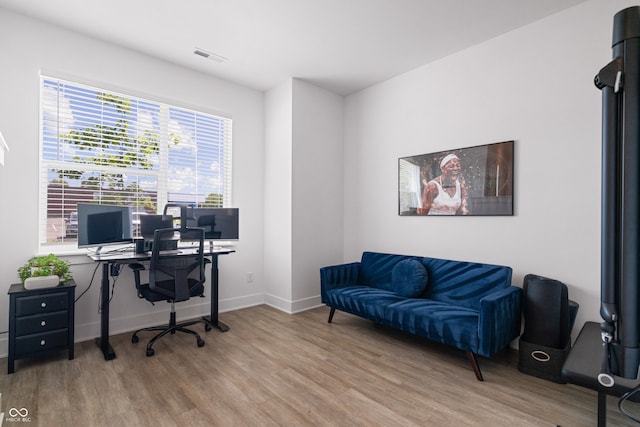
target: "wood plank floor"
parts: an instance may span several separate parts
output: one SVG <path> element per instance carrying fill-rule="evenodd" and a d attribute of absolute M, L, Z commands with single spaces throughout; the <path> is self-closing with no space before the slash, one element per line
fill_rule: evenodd
<path fill-rule="evenodd" d="M 50 357 L 16 361 L 16 373 L 6 375 L 6 359 L 0 360 L 0 389 L 5 417 L 10 408 L 28 408 L 31 427 L 83 426 L 472 426 L 596 426 L 596 392 L 575 386 L 558 384 L 520 373 L 517 368 L 517 353 L 509 349 L 492 359 L 478 358 L 486 381 L 478 383 L 463 352 L 397 332 L 357 317 L 337 311 L 332 324 L 327 324 L 328 308 L 322 307 L 291 316 L 264 305 L 221 314 L 221 319 L 232 328 L 225 333 L 214 330 L 202 335 L 207 345 L 198 349 L 194 338 L 181 334 L 162 338 L 155 344 L 156 354 L 150 358 L 145 357 L 145 336 L 135 345 L 130 342 L 130 333 L 111 337 L 118 358 L 106 363 L 93 341 L 76 344 L 74 361 L 67 361 L 65 352 Z M 634 425 L 617 410 L 617 398 L 608 399 L 608 422 L 611 426 Z M 5 420 L 4 426 L 28 425 Z"/>

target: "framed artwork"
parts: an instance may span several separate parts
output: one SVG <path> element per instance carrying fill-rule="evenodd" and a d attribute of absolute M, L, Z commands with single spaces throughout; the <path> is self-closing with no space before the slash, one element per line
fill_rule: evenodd
<path fill-rule="evenodd" d="M 461 215 L 484 216 L 506 216 L 513 215 L 514 140 L 497 143 L 400 158 L 398 162 L 398 203 L 400 216 L 452 216 Z"/>

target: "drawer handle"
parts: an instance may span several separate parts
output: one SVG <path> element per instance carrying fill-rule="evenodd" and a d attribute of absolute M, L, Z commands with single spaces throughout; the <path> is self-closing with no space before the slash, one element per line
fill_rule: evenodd
<path fill-rule="evenodd" d="M 551 360 L 551 356 L 547 353 L 543 351 L 539 350 L 538 350 L 531 352 L 531 354 L 532 358 L 539 362 L 548 362 Z"/>
<path fill-rule="evenodd" d="M 42 308 L 45 308 L 47 304 L 45 303 L 47 302 L 42 302 L 41 305 Z"/>
<path fill-rule="evenodd" d="M 40 343 L 41 346 L 43 346 L 47 343 L 46 342 L 45 340 L 41 340 Z"/>
<path fill-rule="evenodd" d="M 41 325 L 42 327 L 46 326 L 46 321 L 42 320 L 44 321 L 41 321 Z"/>

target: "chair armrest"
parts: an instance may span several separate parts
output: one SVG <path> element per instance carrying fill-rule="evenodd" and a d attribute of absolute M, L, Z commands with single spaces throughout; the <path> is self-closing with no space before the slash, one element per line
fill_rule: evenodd
<path fill-rule="evenodd" d="M 137 294 L 139 298 L 144 298 L 141 292 L 141 286 L 140 271 L 145 270 L 145 266 L 139 263 L 133 263 L 127 265 L 133 270 L 134 276 L 135 285 L 137 290 Z"/>
<path fill-rule="evenodd" d="M 145 266 L 139 263 L 131 263 L 133 264 L 128 264 L 128 267 L 132 269 L 135 273 L 135 271 L 145 270 Z"/>
<path fill-rule="evenodd" d="M 325 296 L 326 292 L 332 289 L 340 287 L 357 285 L 358 283 L 361 262 L 358 262 L 324 267 L 320 269 L 321 287 L 321 294 L 322 302 L 325 303 Z"/>
<path fill-rule="evenodd" d="M 486 296 L 480 300 L 479 327 L 480 350 L 479 354 L 486 357 L 490 357 L 508 345 L 513 340 L 519 336 L 521 331 L 521 309 L 522 289 L 515 286 L 511 286 Z"/>

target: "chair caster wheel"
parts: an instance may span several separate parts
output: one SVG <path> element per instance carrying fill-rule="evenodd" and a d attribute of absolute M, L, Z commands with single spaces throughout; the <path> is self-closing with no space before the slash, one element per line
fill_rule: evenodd
<path fill-rule="evenodd" d="M 155 352 L 152 348 L 148 348 L 146 351 L 146 356 L 149 357 L 153 356 L 155 353 Z"/>
<path fill-rule="evenodd" d="M 133 335 L 131 338 L 131 342 L 135 344 L 135 343 L 139 342 L 139 339 L 137 335 Z"/>
<path fill-rule="evenodd" d="M 204 328 L 206 332 L 208 332 L 213 328 L 207 323 L 205 323 L 205 327 Z"/>
<path fill-rule="evenodd" d="M 205 341 L 201 339 L 198 339 L 197 343 L 198 347 L 203 347 L 205 345 Z"/>

